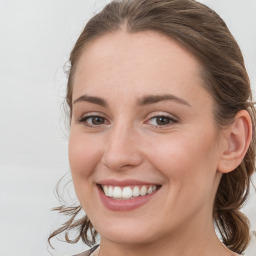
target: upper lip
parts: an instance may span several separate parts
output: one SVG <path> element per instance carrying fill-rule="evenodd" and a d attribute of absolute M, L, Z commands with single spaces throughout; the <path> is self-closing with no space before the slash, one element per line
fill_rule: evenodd
<path fill-rule="evenodd" d="M 121 180 L 111 179 L 104 179 L 106 180 L 101 180 L 97 182 L 97 184 L 102 185 L 118 186 L 122 187 L 124 186 L 147 185 L 160 185 L 153 182 L 149 182 L 145 181 L 130 179 Z"/>

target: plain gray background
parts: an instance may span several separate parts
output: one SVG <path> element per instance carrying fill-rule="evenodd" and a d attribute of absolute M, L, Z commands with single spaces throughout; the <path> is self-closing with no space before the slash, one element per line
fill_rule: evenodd
<path fill-rule="evenodd" d="M 49 251 L 54 255 L 70 255 L 85 250 L 86 246 L 80 243 L 76 245 L 66 245 L 56 239 L 52 242 L 56 248 L 55 252 L 49 248 L 46 241 L 50 231 L 61 222 L 56 213 L 49 210 L 59 203 L 54 196 L 55 184 L 65 173 L 69 172 L 67 149 L 68 132 L 65 126 L 65 116 L 61 107 L 65 93 L 66 77 L 63 71 L 63 67 L 67 60 L 71 49 L 86 22 L 92 14 L 98 11 L 108 1 L 78 0 L 0 0 L 0 256 L 32 256 L 50 255 Z M 256 0 L 251 0 L 201 0 L 217 11 L 225 20 L 241 47 L 254 91 L 256 86 Z M 251 232 L 256 231 L 256 195 L 252 189 L 250 200 L 244 210 L 248 215 L 251 221 Z M 246 256 L 255 256 L 256 248 L 256 239 L 254 235 Z M 65 181 L 71 179 L 68 174 Z"/>

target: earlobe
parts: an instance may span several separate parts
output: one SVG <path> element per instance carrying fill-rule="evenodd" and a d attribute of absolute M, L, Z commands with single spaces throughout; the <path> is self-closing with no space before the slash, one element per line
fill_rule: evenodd
<path fill-rule="evenodd" d="M 221 156 L 218 167 L 218 171 L 225 173 L 231 172 L 233 170 L 241 163 L 247 151 L 251 141 L 252 135 L 252 124 L 251 119 L 249 113 L 245 110 L 240 110 L 236 115 L 233 122 L 229 125 L 225 131 L 225 136 L 226 144 L 225 142 L 221 154 Z"/>

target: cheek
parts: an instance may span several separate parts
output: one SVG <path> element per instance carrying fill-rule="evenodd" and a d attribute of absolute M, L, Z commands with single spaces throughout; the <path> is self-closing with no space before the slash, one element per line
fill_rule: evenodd
<path fill-rule="evenodd" d="M 94 170 L 96 169 L 96 165 L 99 163 L 100 155 L 100 145 L 94 141 L 92 142 L 92 138 L 71 131 L 69 141 L 69 160 L 73 183 L 77 197 L 83 207 L 90 211 L 91 206 L 92 207 L 90 198 L 92 197 L 94 184 L 93 180 Z"/>
<path fill-rule="evenodd" d="M 205 179 L 205 177 L 209 177 L 210 172 L 214 175 L 216 170 L 217 164 L 217 154 L 216 140 L 214 135 L 210 133 L 200 132 L 195 133 L 187 133 L 180 134 L 176 136 L 174 135 L 169 138 L 165 138 L 161 141 L 157 140 L 158 143 L 154 143 L 148 148 L 154 148 L 154 152 L 149 157 L 152 161 L 158 170 L 162 172 L 170 181 L 188 182 L 190 183 L 197 179 Z"/>
<path fill-rule="evenodd" d="M 178 138 L 174 136 L 171 140 L 166 140 L 158 144 L 151 147 L 155 149 L 155 153 L 150 156 L 155 167 L 161 174 L 165 176 L 166 184 L 166 192 L 169 196 L 166 196 L 166 211 L 168 212 L 172 211 L 178 214 L 176 218 L 179 218 L 179 214 L 184 211 L 184 206 L 189 211 L 195 211 L 206 205 L 210 208 L 216 192 L 215 181 L 217 162 L 216 151 L 217 153 L 216 141 L 213 137 L 205 135 L 199 134 L 192 136 L 190 132 L 187 137 L 185 133 Z"/>
<path fill-rule="evenodd" d="M 73 179 L 74 183 L 79 183 L 83 182 L 91 176 L 95 167 L 98 163 L 99 161 L 101 152 L 100 151 L 100 144 L 94 141 L 92 142 L 92 138 L 91 138 L 87 136 L 75 135 L 77 134 L 71 132 L 70 134 L 69 145 L 69 161 Z"/>

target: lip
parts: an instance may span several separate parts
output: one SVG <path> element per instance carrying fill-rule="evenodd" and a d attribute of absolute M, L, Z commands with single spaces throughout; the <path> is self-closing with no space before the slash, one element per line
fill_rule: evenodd
<path fill-rule="evenodd" d="M 120 187 L 142 185 L 140 186 L 147 185 L 155 185 L 157 186 L 161 184 L 156 184 L 151 182 L 147 182 L 138 180 L 129 179 L 123 180 L 109 179 L 107 180 L 101 180 L 97 182 L 97 184 L 102 185 L 118 186 Z"/>
<path fill-rule="evenodd" d="M 150 201 L 156 194 L 159 190 L 159 184 L 158 186 L 157 184 L 158 189 L 150 194 L 144 195 L 146 196 L 141 196 L 130 199 L 124 199 L 120 200 L 111 198 L 105 195 L 103 191 L 102 190 L 101 185 L 107 185 L 124 187 L 125 186 L 146 185 L 157 185 L 148 182 L 143 182 L 135 180 L 125 180 L 121 181 L 113 180 L 103 180 L 105 181 L 100 181 L 96 186 L 98 190 L 100 199 L 103 204 L 108 210 L 113 211 L 117 211 L 121 212 L 130 211 L 134 210 L 144 205 Z"/>

